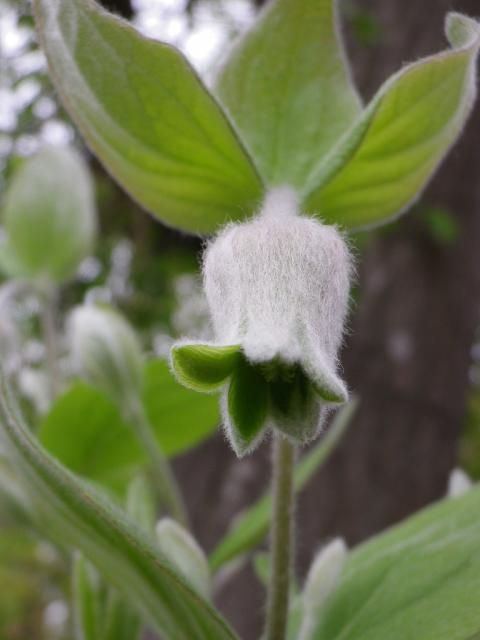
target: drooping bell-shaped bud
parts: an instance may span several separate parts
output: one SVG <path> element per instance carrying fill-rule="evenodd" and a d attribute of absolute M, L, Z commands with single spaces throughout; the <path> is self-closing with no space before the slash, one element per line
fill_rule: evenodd
<path fill-rule="evenodd" d="M 302 595 L 303 612 L 301 629 L 299 635 L 299 640 L 313 640 L 313 632 L 322 612 L 322 608 L 335 590 L 338 583 L 346 561 L 348 552 L 344 539 L 338 538 L 332 541 L 319 552 L 315 558 L 308 573 Z"/>
<path fill-rule="evenodd" d="M 25 162 L 17 172 L 6 194 L 3 219 L 7 236 L 1 253 L 5 253 L 4 267 L 13 270 L 12 274 L 39 280 L 63 281 L 73 275 L 81 262 L 92 249 L 96 231 L 96 216 L 92 181 L 84 161 L 73 149 L 62 147 L 47 147 Z"/>
<path fill-rule="evenodd" d="M 341 343 L 348 304 L 351 269 L 351 259 L 347 244 L 337 228 L 299 214 L 295 192 L 286 186 L 270 191 L 259 215 L 246 223 L 227 225 L 207 248 L 204 260 L 204 286 L 211 313 L 216 340 L 215 344 L 193 344 L 185 341 L 174 346 L 172 356 L 174 370 L 182 383 L 202 392 L 224 387 L 223 412 L 228 435 L 237 454 L 241 455 L 254 447 L 268 426 L 273 426 L 299 442 L 306 442 L 317 433 L 330 406 L 346 402 L 348 393 L 345 385 L 337 373 L 337 354 Z"/>
<path fill-rule="evenodd" d="M 207 559 L 203 551 L 189 532 L 175 521 L 169 518 L 164 518 L 158 522 L 156 529 L 157 542 L 161 550 L 184 577 L 197 591 L 207 599 L 210 597 L 210 572 Z"/>
<path fill-rule="evenodd" d="M 77 307 L 72 313 L 69 323 L 69 331 L 73 360 L 80 374 L 111 397 L 119 406 L 126 407 L 130 402 L 136 403 L 141 392 L 143 380 L 143 359 L 141 349 L 135 333 L 126 321 L 115 311 L 90 305 Z"/>

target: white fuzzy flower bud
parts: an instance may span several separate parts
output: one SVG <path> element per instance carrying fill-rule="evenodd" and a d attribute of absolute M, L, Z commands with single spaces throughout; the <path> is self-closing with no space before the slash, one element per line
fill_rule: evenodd
<path fill-rule="evenodd" d="M 300 215 L 295 192 L 290 187 L 277 187 L 269 193 L 258 216 L 244 223 L 227 225 L 207 247 L 204 260 L 204 286 L 215 333 L 215 344 L 194 344 L 184 341 L 174 346 L 172 353 L 173 368 L 179 380 L 194 389 L 207 392 L 224 387 L 223 414 L 228 436 L 237 454 L 242 455 L 256 445 L 269 426 L 279 429 L 295 440 L 305 443 L 319 431 L 329 406 L 345 402 L 348 396 L 345 384 L 337 374 L 337 355 L 341 342 L 348 305 L 351 268 L 351 259 L 347 244 L 336 228 L 309 217 Z"/>
<path fill-rule="evenodd" d="M 267 362 L 278 358 L 287 364 L 300 362 L 321 387 L 331 387 L 333 395 L 345 396 L 345 387 L 335 373 L 337 353 L 341 341 L 349 294 L 350 256 L 345 242 L 334 226 L 323 225 L 315 219 L 299 216 L 295 194 L 289 187 L 274 189 L 267 198 L 260 215 L 247 223 L 228 225 L 209 246 L 205 256 L 204 269 L 204 282 L 217 340 L 225 344 L 241 344 L 247 359 L 252 362 Z"/>
<path fill-rule="evenodd" d="M 79 372 L 92 384 L 100 388 L 122 407 L 131 401 L 135 403 L 141 390 L 143 362 L 141 350 L 135 334 L 126 321 L 117 313 L 111 310 L 85 305 L 74 310 L 69 320 L 69 332 L 74 363 Z"/>
<path fill-rule="evenodd" d="M 201 595 L 208 599 L 210 594 L 210 572 L 207 559 L 203 551 L 189 532 L 172 519 L 168 518 L 164 518 L 158 522 L 156 529 L 156 534 L 158 543 L 161 550 L 184 577 Z"/>
<path fill-rule="evenodd" d="M 346 561 L 348 552 L 347 547 L 343 539 L 337 538 L 322 549 L 316 556 L 307 576 L 302 596 L 303 606 L 302 626 L 299 635 L 299 640 L 310 640 L 320 617 L 322 608 L 335 590 L 337 586 Z"/>

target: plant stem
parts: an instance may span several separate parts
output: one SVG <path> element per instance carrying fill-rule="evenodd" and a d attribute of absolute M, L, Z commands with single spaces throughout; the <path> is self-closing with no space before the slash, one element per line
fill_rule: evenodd
<path fill-rule="evenodd" d="M 158 496 L 163 505 L 178 522 L 188 528 L 188 518 L 185 506 L 180 490 L 172 472 L 169 462 L 162 451 L 154 435 L 151 424 L 140 401 L 139 400 L 131 404 L 126 411 L 128 421 L 131 422 L 137 436 L 150 460 L 155 477 Z"/>
<path fill-rule="evenodd" d="M 295 448 L 289 441 L 280 434 L 275 434 L 273 446 L 273 508 L 271 528 L 271 564 L 265 640 L 284 640 L 286 636 L 288 617 L 290 582 L 294 533 L 293 528 L 294 495 L 293 484 L 293 476 L 295 457 Z"/>
<path fill-rule="evenodd" d="M 41 321 L 46 353 L 46 363 L 49 380 L 50 401 L 53 401 L 58 393 L 60 385 L 60 377 L 58 365 L 57 331 L 56 322 L 57 292 L 53 285 L 49 285 L 43 290 L 42 302 Z"/>

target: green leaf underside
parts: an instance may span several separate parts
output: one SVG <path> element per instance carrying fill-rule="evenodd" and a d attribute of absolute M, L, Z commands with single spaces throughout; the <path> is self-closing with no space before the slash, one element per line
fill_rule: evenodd
<path fill-rule="evenodd" d="M 146 536 L 129 521 L 121 511 L 61 466 L 41 448 L 18 418 L 2 381 L 0 429 L 11 454 L 16 460 L 16 467 L 29 494 L 35 501 L 38 516 L 47 524 L 52 538 L 63 545 L 79 549 L 84 555 L 120 593 L 132 603 L 162 636 L 177 640 L 188 638 L 203 640 L 227 640 L 235 637 L 218 613 L 189 587 Z"/>
<path fill-rule="evenodd" d="M 259 369 L 250 365 L 242 356 L 238 361 L 231 377 L 227 393 L 228 410 L 234 433 L 233 434 L 236 444 L 239 450 L 247 449 L 255 440 L 264 426 L 267 418 L 268 408 L 268 385 L 264 377 Z"/>
<path fill-rule="evenodd" d="M 349 76 L 342 45 L 335 23 L 335 7 L 333 0 L 275 0 L 271 1 L 253 26 L 234 48 L 219 77 L 216 90 L 247 142 L 266 181 L 270 183 L 287 183 L 300 188 L 304 187 L 305 178 L 338 138 L 352 123 L 360 111 L 360 102 Z"/>
<path fill-rule="evenodd" d="M 232 373 L 240 357 L 240 346 L 236 345 L 230 346 L 215 346 L 204 344 L 187 344 L 174 347 L 172 351 L 172 364 L 179 382 L 188 388 L 201 392 L 209 392 L 217 389 L 224 385 L 227 379 Z"/>
<path fill-rule="evenodd" d="M 99 391 L 82 383 L 75 383 L 64 395 L 58 398 L 40 426 L 39 437 L 44 447 L 72 471 L 121 493 L 125 491 L 127 484 L 147 461 L 145 455 L 131 430 L 112 401 Z M 152 360 L 146 364 L 144 401 L 147 413 L 163 451 L 170 456 L 183 452 L 210 435 L 216 428 L 219 422 L 218 402 L 215 397 L 198 394 L 179 385 L 170 373 L 167 363 L 162 360 Z"/>
<path fill-rule="evenodd" d="M 303 440 L 309 439 L 318 426 L 320 405 L 318 397 L 311 382 L 299 366 L 295 366 L 289 376 L 284 378 L 280 377 L 269 382 L 269 393 L 271 410 L 276 427 L 293 437 Z"/>
<path fill-rule="evenodd" d="M 461 498 L 446 500 L 417 514 L 400 525 L 358 547 L 350 556 L 338 589 L 323 611 L 321 621 L 311 640 L 406 640 L 473 640 L 480 632 L 480 522 L 478 515 L 480 508 L 480 489 L 476 488 Z"/>
<path fill-rule="evenodd" d="M 229 219 L 240 219 L 252 213 L 261 195 L 261 182 L 251 161 L 222 110 L 203 85 L 195 72 L 183 56 L 171 46 L 144 38 L 125 22 L 103 11 L 91 0 L 35 0 L 34 5 L 39 32 L 55 84 L 71 116 L 92 149 L 110 172 L 139 203 L 168 224 L 191 232 L 210 233 Z"/>
<path fill-rule="evenodd" d="M 272 505 L 270 494 L 262 498 L 237 519 L 234 526 L 217 546 L 210 557 L 210 565 L 213 571 L 216 571 L 233 559 L 247 552 L 261 542 L 267 533 L 269 525 Z M 338 411 L 331 426 L 320 442 L 307 453 L 297 466 L 295 472 L 295 490 L 300 491 L 329 456 L 344 434 L 350 422 L 357 405 L 357 401 L 353 400 Z"/>
<path fill-rule="evenodd" d="M 449 17 L 449 30 L 454 23 L 464 35 L 456 37 L 456 44 L 463 47 L 439 54 L 408 66 L 385 83 L 366 110 L 351 129 L 310 175 L 306 192 L 305 205 L 307 212 L 318 214 L 324 222 L 339 224 L 348 228 L 361 228 L 383 223 L 406 209 L 420 193 L 446 153 L 457 138 L 469 114 L 476 94 L 475 83 L 475 62 L 478 54 L 480 26 L 472 20 L 455 14 Z"/>

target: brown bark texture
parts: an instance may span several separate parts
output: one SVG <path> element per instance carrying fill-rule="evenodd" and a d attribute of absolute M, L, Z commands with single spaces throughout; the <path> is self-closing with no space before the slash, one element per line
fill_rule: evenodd
<path fill-rule="evenodd" d="M 351 546 L 443 495 L 449 473 L 456 463 L 457 448 L 464 420 L 469 382 L 470 352 L 480 315 L 480 191 L 479 172 L 480 108 L 477 104 L 468 127 L 414 210 L 392 229 L 370 235 L 358 267 L 359 301 L 352 310 L 349 335 L 342 360 L 350 388 L 361 397 L 361 406 L 342 445 L 302 495 L 298 507 L 297 568 L 302 575 L 318 546 L 334 535 L 343 535 Z M 373 16 L 380 25 L 380 42 L 365 48 L 349 37 L 349 53 L 354 63 L 355 77 L 364 97 L 368 99 L 383 80 L 404 63 L 444 48 L 443 22 L 446 11 L 455 10 L 475 16 L 479 11 L 478 0 L 364 0 L 355 6 Z M 210 549 L 226 527 L 233 514 L 261 493 L 268 479 L 269 454 L 265 448 L 239 463 L 220 435 L 177 462 L 177 468 L 191 503 L 196 531 L 203 544 Z M 248 640 L 258 637 L 264 606 L 264 593 L 249 567 L 228 584 L 218 602 L 243 637 Z M 425 222 L 425 209 L 439 206 L 451 212 L 458 226 L 458 239 L 449 245 L 436 242 Z"/>

